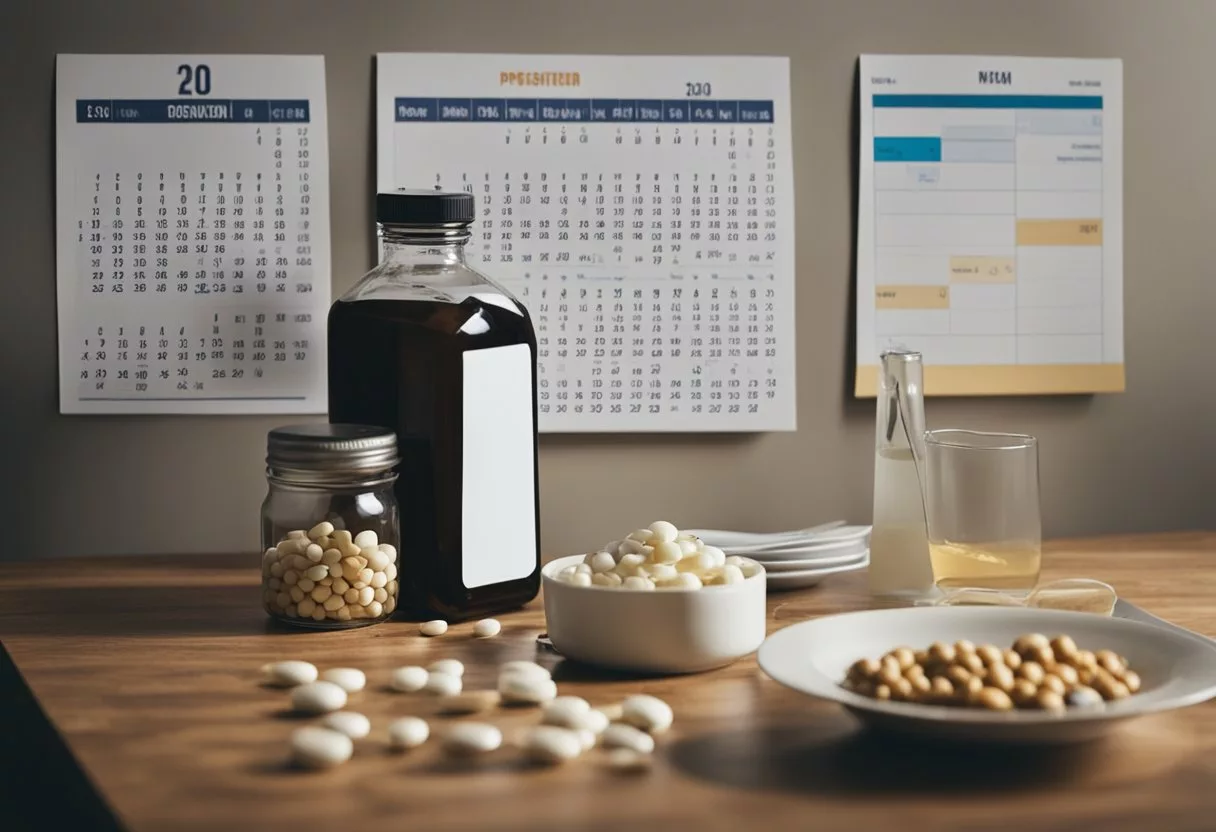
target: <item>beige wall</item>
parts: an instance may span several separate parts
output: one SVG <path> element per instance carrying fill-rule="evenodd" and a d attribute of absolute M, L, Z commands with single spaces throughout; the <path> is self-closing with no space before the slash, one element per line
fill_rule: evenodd
<path fill-rule="evenodd" d="M 595 545 L 642 522 L 662 517 L 686 525 L 783 530 L 836 518 L 868 523 L 872 481 L 873 402 L 853 402 L 847 393 L 852 239 L 851 110 L 858 53 L 970 53 L 1121 57 L 1125 62 L 1126 394 L 1094 397 L 930 401 L 929 425 L 1014 429 L 1041 437 L 1045 531 L 1053 535 L 1216 526 L 1216 367 L 1203 352 L 1216 349 L 1216 254 L 1216 95 L 1212 94 L 1216 2 L 1065 0 L 839 0 L 476 2 L 221 0 L 115 0 L 103 3 L 8 0 L 0 40 L 0 170 L 0 300 L 6 313 L 0 334 L 0 491 L 7 509 L 0 560 L 84 554 L 221 551 L 256 548 L 265 434 L 281 418 L 63 417 L 58 415 L 53 218 L 53 73 L 55 52 L 296 52 L 326 55 L 329 94 L 334 290 L 340 293 L 371 264 L 373 54 L 378 51 L 451 51 L 775 54 L 792 58 L 797 219 L 798 433 L 768 435 L 543 437 L 541 467 L 545 549 L 552 554 Z"/>

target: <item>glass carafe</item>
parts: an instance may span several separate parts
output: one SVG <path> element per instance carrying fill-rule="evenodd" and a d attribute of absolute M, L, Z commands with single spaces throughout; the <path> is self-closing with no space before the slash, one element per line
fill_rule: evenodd
<path fill-rule="evenodd" d="M 934 579 L 930 562 L 921 478 L 925 462 L 924 437 L 923 367 L 920 353 L 902 350 L 891 350 L 882 352 L 877 405 L 873 512 L 868 575 L 872 595 L 914 599 L 928 596 L 934 592 Z"/>

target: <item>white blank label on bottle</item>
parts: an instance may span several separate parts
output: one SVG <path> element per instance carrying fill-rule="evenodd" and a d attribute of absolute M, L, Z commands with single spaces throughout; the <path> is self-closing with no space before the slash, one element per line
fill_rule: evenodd
<path fill-rule="evenodd" d="M 463 417 L 462 577 L 465 587 L 469 589 L 527 577 L 536 568 L 536 507 L 532 371 L 534 362 L 528 344 L 521 344 L 464 352 Z"/>

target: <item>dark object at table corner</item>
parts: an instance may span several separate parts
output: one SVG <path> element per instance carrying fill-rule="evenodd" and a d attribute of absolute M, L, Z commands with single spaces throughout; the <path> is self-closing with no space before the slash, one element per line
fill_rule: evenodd
<path fill-rule="evenodd" d="M 24 749 L 27 753 L 0 754 L 0 812 L 4 816 L 3 827 L 7 832 L 57 830 L 87 830 L 91 832 L 121 832 L 124 828 L 99 794 L 43 711 L 1 641 L 0 643 L 0 706 L 9 717 L 5 722 L 11 749 Z"/>

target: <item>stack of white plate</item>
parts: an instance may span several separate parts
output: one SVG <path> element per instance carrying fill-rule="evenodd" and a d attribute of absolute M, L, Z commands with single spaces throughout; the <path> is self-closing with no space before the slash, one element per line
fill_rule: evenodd
<path fill-rule="evenodd" d="M 816 585 L 827 576 L 863 569 L 869 565 L 869 544 L 870 526 L 847 525 L 843 520 L 806 529 L 775 533 L 755 533 L 708 529 L 690 529 L 686 531 L 723 550 L 728 556 L 737 555 L 757 561 L 766 568 L 768 588 L 777 590 L 802 588 Z"/>

